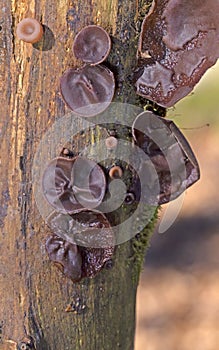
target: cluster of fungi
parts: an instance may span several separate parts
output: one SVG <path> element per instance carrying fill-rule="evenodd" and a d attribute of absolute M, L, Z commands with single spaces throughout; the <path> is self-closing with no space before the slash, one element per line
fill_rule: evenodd
<path fill-rule="evenodd" d="M 55 233 L 46 241 L 46 248 L 51 260 L 55 262 L 65 275 L 75 282 L 84 277 L 94 277 L 102 267 L 110 264 L 115 245 L 114 233 L 106 216 L 97 209 L 102 202 L 105 195 L 107 186 L 105 173 L 101 167 L 92 160 L 79 155 L 73 158 L 59 157 L 52 160 L 45 170 L 42 183 L 44 196 L 55 211 L 48 219 L 49 226 Z M 75 38 L 73 46 L 73 52 L 76 58 L 85 64 L 80 68 L 71 68 L 65 71 L 60 80 L 60 88 L 63 99 L 67 105 L 73 112 L 85 117 L 90 117 L 100 113 L 107 108 L 112 101 L 115 89 L 114 74 L 106 67 L 100 64 L 108 57 L 111 47 L 111 40 L 107 32 L 102 28 L 94 25 L 90 25 L 80 31 Z M 109 173 L 110 178 L 122 177 L 122 169 L 117 166 L 112 166 Z M 113 136 L 106 139 L 106 147 L 112 149 L 117 147 L 117 140 Z"/>
<path fill-rule="evenodd" d="M 136 93 L 164 108 L 170 107 L 190 93 L 205 71 L 215 63 L 219 55 L 218 46 L 219 38 L 218 25 L 219 2 L 214 0 L 205 1 L 195 0 L 154 0 L 152 5 L 142 24 L 137 54 L 137 64 L 133 75 Z M 42 181 L 43 192 L 47 201 L 54 209 L 47 222 L 55 233 L 45 242 L 50 259 L 57 264 L 65 275 L 74 281 L 78 281 L 84 277 L 94 277 L 113 256 L 116 238 L 108 218 L 98 208 L 104 200 L 107 190 L 108 182 L 123 176 L 123 169 L 117 165 L 111 168 L 106 179 L 106 169 L 88 158 L 78 155 L 70 159 L 66 157 L 54 158 L 46 167 Z M 173 122 L 157 115 L 154 111 L 145 110 L 134 119 L 132 127 L 132 142 L 147 155 L 148 161 L 142 162 L 139 168 L 139 173 L 132 183 L 133 192 L 126 198 L 127 202 L 140 201 L 141 176 L 147 176 L 148 198 L 143 198 L 148 205 L 161 205 L 174 199 L 200 178 L 199 165 L 188 142 Z M 99 26 L 91 25 L 84 28 L 76 35 L 73 46 L 73 53 L 84 65 L 80 68 L 71 68 L 65 71 L 60 80 L 60 90 L 65 103 L 75 113 L 83 117 L 93 117 L 107 109 L 113 99 L 115 88 L 114 74 L 101 63 L 106 60 L 111 48 L 111 40 L 106 31 Z M 17 28 L 17 34 L 23 41 L 36 42 L 42 35 L 42 30 L 33 19 L 31 25 L 26 18 Z M 109 136 L 104 144 L 109 151 L 118 146 L 117 137 Z M 159 183 L 159 193 L 156 193 L 157 179 Z M 153 169 L 155 169 L 157 176 L 154 180 Z"/>
<path fill-rule="evenodd" d="M 56 263 L 64 273 L 68 277 L 74 281 L 78 281 L 83 277 L 93 277 L 103 267 L 105 263 L 111 259 L 114 249 L 114 235 L 109 222 L 104 214 L 94 209 L 102 203 L 106 190 L 106 180 L 105 175 L 101 167 L 93 161 L 81 156 L 77 156 L 70 159 L 63 157 L 59 157 L 51 161 L 47 166 L 44 173 L 42 181 L 44 195 L 49 204 L 55 209 L 48 219 L 48 223 L 50 227 L 56 234 L 47 239 L 46 246 L 50 259 Z"/>
<path fill-rule="evenodd" d="M 72 68 L 65 71 L 60 80 L 60 88 L 62 96 L 65 102 L 71 110 L 85 117 L 95 116 L 105 110 L 111 102 L 113 98 L 115 89 L 115 82 L 113 73 L 105 66 L 100 64 L 108 57 L 111 47 L 111 41 L 107 32 L 102 28 L 95 25 L 90 25 L 81 30 L 76 36 L 73 46 L 73 52 L 76 58 L 81 60 L 85 65 L 81 68 L 74 69 Z"/>

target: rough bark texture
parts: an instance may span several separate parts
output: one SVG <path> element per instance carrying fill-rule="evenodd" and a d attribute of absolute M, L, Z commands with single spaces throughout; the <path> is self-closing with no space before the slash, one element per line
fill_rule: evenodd
<path fill-rule="evenodd" d="M 117 349 L 132 350 L 134 346 L 135 316 L 135 302 L 138 277 L 149 235 L 152 228 L 148 227 L 138 238 L 121 245 L 117 248 L 112 269 L 102 271 L 95 279 L 86 279 L 77 284 L 65 278 L 49 260 L 45 250 L 45 241 L 50 231 L 41 217 L 34 201 L 31 174 L 33 158 L 40 140 L 56 119 L 64 115 L 67 111 L 59 93 L 59 78 L 65 69 L 76 65 L 71 49 L 75 34 L 85 25 L 96 24 L 103 26 L 111 35 L 113 43 L 112 52 L 107 62 L 115 73 L 117 85 L 115 100 L 138 104 L 139 100 L 135 93 L 131 83 L 130 74 L 135 63 L 135 56 L 140 23 L 143 15 L 147 12 L 151 1 L 110 0 L 46 1 L 31 1 L 1 0 L 0 13 L 0 80 L 1 102 L 0 134 L 1 148 L 0 217 L 0 349 L 24 349 L 33 348 L 40 349 L 82 350 Z M 31 45 L 18 40 L 15 35 L 16 25 L 21 19 L 30 16 L 39 20 L 45 25 L 45 38 L 43 43 Z M 28 348 L 26 336 L 31 336 L 33 341 Z M 66 312 L 66 307 L 75 312 Z"/>

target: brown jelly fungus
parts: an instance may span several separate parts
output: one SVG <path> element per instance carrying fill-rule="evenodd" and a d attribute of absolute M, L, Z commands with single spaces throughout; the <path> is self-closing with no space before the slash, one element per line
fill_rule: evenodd
<path fill-rule="evenodd" d="M 114 166 L 110 169 L 109 173 L 109 177 L 112 179 L 117 179 L 122 177 L 123 173 L 122 169 L 118 166 Z"/>
<path fill-rule="evenodd" d="M 114 250 L 114 247 L 102 248 L 96 248 L 82 247 L 80 248 L 82 257 L 83 265 L 82 264 L 83 272 L 83 277 L 87 277 L 91 278 L 95 277 L 98 272 L 103 268 L 105 267 L 105 263 L 112 258 Z"/>
<path fill-rule="evenodd" d="M 174 199 L 184 192 L 187 188 L 196 182 L 200 177 L 200 172 L 198 163 L 192 150 L 188 142 L 184 136 L 174 123 L 173 121 L 162 118 L 149 111 L 146 111 L 138 115 L 133 124 L 132 131 L 135 142 L 146 154 L 149 158 L 142 162 L 138 175 L 144 177 L 147 173 L 149 180 L 143 184 L 151 189 L 155 188 L 157 180 L 159 181 L 159 192 L 157 200 L 157 204 L 164 204 Z M 153 174 L 151 170 L 155 169 L 157 176 L 152 176 Z M 136 188 L 140 185 L 137 183 Z M 152 175 L 150 176 L 150 170 Z"/>
<path fill-rule="evenodd" d="M 111 226 L 105 215 L 100 212 L 91 210 L 85 210 L 85 209 L 75 214 L 67 215 L 60 213 L 54 212 L 47 218 L 47 223 L 51 229 L 55 234 L 73 244 L 76 244 L 80 246 L 91 247 L 91 248 L 110 247 L 114 246 L 114 234 L 111 228 Z"/>
<path fill-rule="evenodd" d="M 41 40 L 41 39 L 43 35 L 43 28 L 41 24 L 35 19 L 31 18 L 25 18 L 20 22 L 18 24 L 16 30 L 17 37 L 22 40 L 28 43 L 35 43 Z"/>
<path fill-rule="evenodd" d="M 66 241 L 60 237 L 55 235 L 52 235 L 47 239 L 46 244 L 46 249 L 48 253 L 50 260 L 56 263 L 57 267 L 65 274 L 65 276 L 75 281 L 79 281 L 81 279 L 82 271 L 82 258 L 77 246 L 77 245 L 70 243 Z"/>
<path fill-rule="evenodd" d="M 94 65 L 98 64 L 104 61 L 107 57 L 110 51 L 111 47 L 111 40 L 108 34 L 102 27 L 94 25 L 89 25 L 81 30 L 76 36 L 74 41 L 73 48 L 73 52 L 76 58 L 81 60 L 86 63 Z"/>
<path fill-rule="evenodd" d="M 93 161 L 83 157 L 75 157 L 71 159 L 59 157 L 52 160 L 47 166 L 44 172 L 42 180 L 43 193 L 50 205 L 54 207 L 58 211 L 64 213 L 75 213 L 84 208 L 92 209 L 100 205 L 105 194 L 106 184 L 105 174 L 104 173 L 100 166 Z"/>
<path fill-rule="evenodd" d="M 219 54 L 219 2 L 214 0 L 195 0 L 191 1 L 185 0 L 155 0 L 149 12 L 143 21 L 139 43 L 138 52 L 138 67 L 135 72 L 134 79 L 138 94 L 155 102 L 162 106 L 167 107 L 173 106 L 175 103 L 190 93 L 206 71 L 210 67 L 215 64 Z"/>
<path fill-rule="evenodd" d="M 114 234 L 109 222 L 105 216 L 101 213 L 92 211 L 85 210 L 73 215 L 65 215 L 54 212 L 51 216 L 48 223 L 54 232 L 55 231 L 58 233 L 49 237 L 46 243 L 46 248 L 50 258 L 61 270 L 66 276 L 76 282 L 85 277 L 94 277 L 105 265 L 105 263 L 112 259 L 113 254 L 115 247 Z"/>
<path fill-rule="evenodd" d="M 109 222 L 105 216 L 101 213 L 89 211 L 83 211 L 73 216 L 72 216 L 79 226 L 78 232 L 74 236 L 75 240 L 79 246 L 82 258 L 82 271 L 83 277 L 94 277 L 104 266 L 106 262 L 112 258 L 114 252 L 115 246 L 115 238 L 114 233 Z"/>
<path fill-rule="evenodd" d="M 64 100 L 70 109 L 76 113 L 85 117 L 89 117 L 94 116 L 100 113 L 106 109 L 109 105 L 113 98 L 115 89 L 115 83 L 113 73 L 109 69 L 105 67 L 100 65 L 94 66 L 87 65 L 83 67 L 76 69 L 69 69 L 65 71 L 60 80 L 60 87 L 62 96 Z"/>

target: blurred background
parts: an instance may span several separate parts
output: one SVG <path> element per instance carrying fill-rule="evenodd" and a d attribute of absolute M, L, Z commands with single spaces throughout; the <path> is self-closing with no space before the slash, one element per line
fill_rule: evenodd
<path fill-rule="evenodd" d="M 219 350 L 219 344 L 219 208 L 219 62 L 208 71 L 199 83 L 192 94 L 176 104 L 175 108 L 169 111 L 167 117 L 175 122 L 179 126 L 191 145 L 200 165 L 201 173 L 201 180 L 187 190 L 180 213 L 171 227 L 164 233 L 159 233 L 159 222 L 151 241 L 151 246 L 148 251 L 138 290 L 137 305 L 137 325 L 135 350 Z M 165 205 L 161 213 L 165 211 Z"/>

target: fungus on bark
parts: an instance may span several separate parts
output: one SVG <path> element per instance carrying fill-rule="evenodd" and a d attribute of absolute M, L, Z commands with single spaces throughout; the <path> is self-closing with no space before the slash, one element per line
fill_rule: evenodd
<path fill-rule="evenodd" d="M 46 249 L 48 253 L 50 260 L 54 262 L 59 269 L 63 272 L 65 276 L 71 279 L 76 282 L 80 280 L 82 276 L 82 258 L 77 246 L 77 245 L 70 243 L 62 238 L 56 235 L 51 235 L 46 242 Z"/>
<path fill-rule="evenodd" d="M 108 220 L 102 213 L 95 211 L 84 210 L 74 215 L 66 215 L 55 212 L 52 213 L 48 219 L 48 224 L 54 233 L 47 241 L 46 246 L 50 259 L 55 262 L 60 264 L 61 267 L 58 265 L 66 276 L 74 281 L 78 281 L 84 277 L 93 277 L 104 267 L 106 262 L 112 259 L 113 254 L 115 247 L 115 240 L 114 233 Z"/>
<path fill-rule="evenodd" d="M 187 140 L 176 126 L 173 121 L 162 118 L 149 111 L 146 111 L 137 116 L 132 127 L 132 132 L 136 145 L 140 147 L 148 156 L 149 160 L 141 163 L 140 169 L 138 173 L 146 174 L 151 168 L 151 166 L 156 169 L 157 177 L 151 176 L 151 180 L 145 184 L 149 188 L 148 193 L 156 186 L 157 179 L 159 180 L 160 192 L 157 199 L 157 204 L 164 204 L 177 197 L 200 178 L 200 172 L 198 163 L 192 150 Z M 135 186 L 138 188 L 139 182 L 139 178 Z M 145 199 L 149 202 L 148 198 Z"/>
<path fill-rule="evenodd" d="M 138 94 L 151 100 L 162 106 L 167 107 L 173 106 L 176 102 L 184 97 L 191 92 L 207 69 L 214 65 L 219 55 L 219 2 L 214 0 L 206 1 L 196 0 L 192 1 L 182 0 L 155 0 L 148 14 L 143 21 L 138 50 L 138 67 L 134 74 L 134 79 Z"/>
<path fill-rule="evenodd" d="M 35 43 L 41 40 L 41 39 L 43 35 L 43 28 L 41 24 L 35 19 L 31 18 L 25 18 L 20 22 L 18 24 L 16 30 L 17 37 L 21 40 L 22 40 L 28 43 Z"/>
<path fill-rule="evenodd" d="M 106 186 L 106 182 L 105 175 L 101 167 L 93 161 L 86 158 L 77 156 L 71 159 L 60 157 L 53 159 L 47 166 L 44 172 L 42 180 L 43 193 L 49 204 L 55 208 L 58 212 L 67 213 L 76 213 L 84 208 L 93 209 L 100 205 L 105 194 Z"/>
<path fill-rule="evenodd" d="M 122 169 L 120 169 L 122 168 L 118 166 L 114 166 L 110 169 L 109 173 L 109 177 L 112 179 L 117 179 L 122 177 L 123 173 Z"/>
<path fill-rule="evenodd" d="M 79 212 L 74 214 L 68 215 L 56 212 L 55 211 L 48 217 L 47 222 L 48 225 L 55 234 L 73 244 L 76 244 L 80 246 L 95 248 L 105 248 L 110 247 L 115 245 L 115 237 L 110 224 L 108 220 L 104 214 L 100 212 L 92 210 L 83 209 Z"/>
<path fill-rule="evenodd" d="M 69 69 L 65 71 L 60 80 L 60 87 L 62 96 L 65 102 L 71 110 L 80 115 L 85 117 L 89 117 L 94 116 L 104 111 L 109 105 L 113 98 L 115 89 L 115 83 L 113 73 L 109 69 L 104 66 L 100 65 L 95 66 L 85 65 L 84 67 L 76 69 Z"/>
<path fill-rule="evenodd" d="M 111 40 L 108 34 L 102 27 L 94 25 L 89 25 L 81 30 L 76 36 L 74 41 L 73 48 L 73 52 L 76 58 L 81 60 L 86 63 L 93 65 L 99 64 L 105 60 L 109 54 L 111 47 Z"/>

